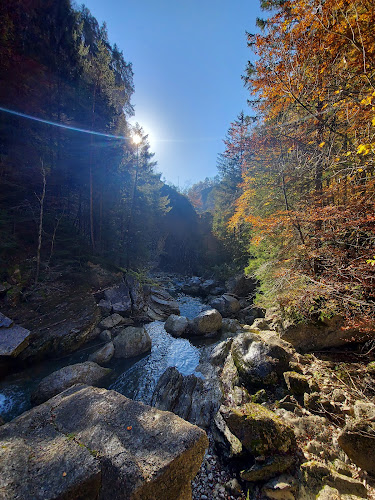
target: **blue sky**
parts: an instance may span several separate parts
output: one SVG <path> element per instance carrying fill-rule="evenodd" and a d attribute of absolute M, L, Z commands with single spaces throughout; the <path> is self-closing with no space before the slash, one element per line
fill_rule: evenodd
<path fill-rule="evenodd" d="M 133 101 L 135 108 L 135 116 L 132 122 L 138 121 L 148 133 L 152 150 L 158 163 L 157 170 L 170 182 L 181 187 L 215 175 L 217 154 L 223 151 L 223 140 L 230 124 L 242 110 L 249 112 L 246 101 L 248 97 L 241 78 L 248 60 L 255 60 L 252 51 L 246 47 L 246 30 L 254 34 L 256 17 L 262 17 L 258 0 L 145 0 L 141 2 L 126 0 L 85 0 L 85 4 L 100 23 L 106 21 L 110 42 L 117 44 L 124 54 L 125 60 L 133 63 L 135 90 Z"/>

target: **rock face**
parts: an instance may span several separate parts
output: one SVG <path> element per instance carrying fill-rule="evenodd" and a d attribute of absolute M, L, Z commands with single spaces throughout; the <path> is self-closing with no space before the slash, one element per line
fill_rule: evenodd
<path fill-rule="evenodd" d="M 160 321 L 164 321 L 172 314 L 179 315 L 179 306 L 177 301 L 166 291 L 159 287 L 151 287 L 150 292 L 146 298 L 146 302 L 147 304 L 145 309 L 148 319 L 152 321 L 156 320 Z"/>
<path fill-rule="evenodd" d="M 115 352 L 114 356 L 117 358 L 128 358 L 140 355 L 151 350 L 151 339 L 147 331 L 142 327 L 127 327 L 119 333 L 117 337 L 113 341 Z"/>
<path fill-rule="evenodd" d="M 104 298 L 99 302 L 99 306 L 103 311 L 111 313 L 112 312 L 121 314 L 125 315 L 130 314 L 132 310 L 131 291 L 129 286 L 124 282 L 116 286 L 110 288 L 104 291 Z"/>
<path fill-rule="evenodd" d="M 164 327 L 166 331 L 175 337 L 179 337 L 183 335 L 186 331 L 189 323 L 187 318 L 183 316 L 180 316 L 173 314 L 168 317 L 168 318 L 165 323 Z"/>
<path fill-rule="evenodd" d="M 169 367 L 160 378 L 153 394 L 151 404 L 155 407 L 164 410 L 171 411 L 182 418 L 201 427 L 209 427 L 213 416 L 217 411 L 219 405 L 218 396 L 214 391 L 214 387 L 207 387 L 202 379 L 192 375 L 185 376 L 181 375 L 175 367 Z"/>
<path fill-rule="evenodd" d="M 355 420 L 346 424 L 338 438 L 338 442 L 340 446 L 354 463 L 371 474 L 375 476 L 375 457 L 374 453 L 375 445 L 375 422 L 363 419 L 361 420 Z"/>
<path fill-rule="evenodd" d="M 24 328 L 14 324 L 13 320 L 0 313 L 0 356 L 13 357 L 18 356 L 29 344 L 31 332 Z"/>
<path fill-rule="evenodd" d="M 32 317 L 25 323 L 32 332 L 29 345 L 23 350 L 19 356 L 21 360 L 31 359 L 35 360 L 44 358 L 52 353 L 62 355 L 76 350 L 89 339 L 90 335 L 97 323 L 100 317 L 100 312 L 92 295 L 86 290 L 71 291 L 71 293 L 66 291 L 62 297 L 49 297 L 44 301 L 43 306 L 38 313 L 32 312 Z M 40 314 L 44 318 L 40 324 Z"/>
<path fill-rule="evenodd" d="M 237 368 L 242 381 L 246 385 L 264 385 L 274 384 L 282 374 L 282 373 L 288 369 L 288 364 L 291 358 L 291 351 L 286 343 L 279 339 L 276 334 L 269 332 L 260 332 L 258 334 L 247 332 L 239 335 L 233 340 L 231 350 L 234 362 Z"/>
<path fill-rule="evenodd" d="M 119 314 L 126 317 L 130 315 L 141 320 L 150 321 L 159 320 L 164 321 L 172 314 L 179 314 L 179 308 L 178 304 L 169 293 L 159 287 L 141 286 L 139 282 L 131 277 L 127 277 L 124 281 L 117 285 L 96 294 L 99 306 L 102 312 L 107 315 L 114 313 Z"/>
<path fill-rule="evenodd" d="M 260 405 L 251 403 L 235 408 L 221 407 L 221 412 L 226 423 L 229 429 L 241 442 L 244 447 L 254 456 L 287 453 L 294 450 L 296 446 L 296 439 L 293 430 L 274 413 Z"/>
<path fill-rule="evenodd" d="M 190 482 L 199 470 L 208 442 L 206 434 L 200 429 L 174 415 L 128 399 L 116 392 L 79 385 L 71 388 L 0 428 L 0 483 L 1 499 L 8 500 L 31 498 L 37 500 L 67 499 L 72 500 L 152 500 L 156 498 L 166 500 L 188 500 L 191 496 Z"/>
<path fill-rule="evenodd" d="M 109 342 L 100 349 L 89 356 L 89 361 L 92 361 L 100 365 L 104 365 L 108 363 L 112 358 L 115 351 L 113 342 Z"/>
<path fill-rule="evenodd" d="M 211 309 L 206 311 L 201 312 L 198 316 L 193 319 L 190 326 L 193 334 L 202 335 L 218 331 L 222 325 L 222 316 L 216 309 Z"/>
<path fill-rule="evenodd" d="M 325 320 L 319 324 L 283 324 L 277 328 L 280 333 L 281 338 L 290 343 L 298 350 L 302 352 L 308 352 L 321 349 L 342 346 L 352 342 L 358 342 L 363 343 L 373 337 L 374 331 L 367 333 L 352 329 L 346 329 L 344 320 L 340 317 L 333 317 L 335 318 Z"/>
<path fill-rule="evenodd" d="M 91 361 L 67 366 L 49 375 L 42 380 L 33 394 L 32 397 L 33 402 L 39 404 L 49 399 L 68 388 L 78 383 L 83 383 L 93 385 L 97 384 L 111 372 L 111 369 L 104 368 Z"/>
<path fill-rule="evenodd" d="M 359 498 L 367 498 L 367 493 L 366 488 L 362 482 L 347 476 L 338 473 L 331 467 L 322 462 L 314 460 L 301 464 L 302 475 L 299 495 L 299 499 L 314 500 L 318 498 L 322 500 L 341 500 L 347 499 L 353 500 Z"/>

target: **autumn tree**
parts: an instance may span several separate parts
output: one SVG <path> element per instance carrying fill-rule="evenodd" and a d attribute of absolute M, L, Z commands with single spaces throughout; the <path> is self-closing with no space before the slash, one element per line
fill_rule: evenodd
<path fill-rule="evenodd" d="M 258 276 L 263 277 L 265 296 L 275 297 L 284 308 L 306 317 L 319 311 L 329 316 L 338 312 L 348 316 L 370 315 L 373 307 L 373 270 L 367 262 L 374 252 L 374 227 L 372 223 L 374 175 L 373 164 L 373 111 L 375 62 L 373 25 L 374 11 L 372 4 L 364 0 L 330 0 L 324 1 L 289 0 L 261 2 L 263 9 L 271 12 L 270 18 L 257 22 L 263 31 L 257 35 L 248 35 L 248 43 L 258 56 L 255 65 L 249 63 L 245 77 L 260 122 L 250 140 L 255 155 L 243 173 L 243 189 L 229 227 L 235 227 L 244 220 L 252 226 L 252 252 L 259 259 L 250 261 L 250 270 L 258 269 Z"/>

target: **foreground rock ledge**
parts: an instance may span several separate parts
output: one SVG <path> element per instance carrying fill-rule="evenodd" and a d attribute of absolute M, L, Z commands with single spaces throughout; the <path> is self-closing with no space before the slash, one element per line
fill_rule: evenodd
<path fill-rule="evenodd" d="M 205 432 L 171 413 L 162 411 L 131 400 L 115 392 L 83 385 L 75 385 L 43 404 L 27 412 L 0 428 L 0 497 L 5 500 L 17 499 L 70 500 L 149 500 L 153 499 L 174 500 L 191 500 L 191 481 L 199 470 L 208 442 Z"/>

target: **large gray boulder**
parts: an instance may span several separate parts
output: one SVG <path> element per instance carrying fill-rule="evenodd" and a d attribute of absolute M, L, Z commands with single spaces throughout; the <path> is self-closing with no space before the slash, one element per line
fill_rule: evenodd
<path fill-rule="evenodd" d="M 240 302 L 234 297 L 227 294 L 225 294 L 220 297 L 214 299 L 210 302 L 210 306 L 218 310 L 222 316 L 227 317 L 225 316 L 230 316 L 238 312 L 241 308 Z"/>
<path fill-rule="evenodd" d="M 140 355 L 151 350 L 151 339 L 144 327 L 127 327 L 119 333 L 113 341 L 115 352 L 114 356 L 117 358 L 128 358 Z"/>
<path fill-rule="evenodd" d="M 231 353 L 241 379 L 245 385 L 250 386 L 272 385 L 277 382 L 282 375 L 284 371 L 288 370 L 290 361 L 292 356 L 292 350 L 290 346 L 279 338 L 276 333 L 268 332 L 261 332 L 257 333 L 247 332 L 238 335 L 233 341 L 231 348 Z"/>
<path fill-rule="evenodd" d="M 44 500 L 108 500 L 186 500 L 191 499 L 191 481 L 199 470 L 208 442 L 205 432 L 169 412 L 164 412 L 127 398 L 116 392 L 80 385 L 71 388 L 40 406 L 29 411 L 0 428 L 0 497 L 5 500 L 23 499 Z"/>
<path fill-rule="evenodd" d="M 132 305 L 130 287 L 124 282 L 119 284 L 104 291 L 104 297 L 98 305 L 105 311 L 117 313 L 125 315 L 130 314 L 132 310 Z"/>
<path fill-rule="evenodd" d="M 165 323 L 164 327 L 166 331 L 175 337 L 180 337 L 186 332 L 188 328 L 189 322 L 187 318 L 183 316 L 180 316 L 173 314 L 168 317 L 168 318 Z"/>
<path fill-rule="evenodd" d="M 155 407 L 164 410 L 171 411 L 182 418 L 190 422 L 205 428 L 209 427 L 211 421 L 219 406 L 218 395 L 215 391 L 215 387 L 209 382 L 206 384 L 204 380 L 198 377 L 193 374 L 186 376 L 181 375 L 175 367 L 169 367 L 160 378 L 153 394 L 151 404 Z"/>
<path fill-rule="evenodd" d="M 190 328 L 193 334 L 199 335 L 203 335 L 219 331 L 222 325 L 222 316 L 218 311 L 214 309 L 210 309 L 202 312 L 191 321 Z"/>
<path fill-rule="evenodd" d="M 100 365 L 104 365 L 108 363 L 109 363 L 113 356 L 115 351 L 113 342 L 109 342 L 106 344 L 101 348 L 90 355 L 88 359 L 90 361 L 92 361 Z"/>
<path fill-rule="evenodd" d="M 375 422 L 364 419 L 359 419 L 348 422 L 337 439 L 340 446 L 354 463 L 371 474 L 375 476 L 375 456 L 374 452 L 375 446 Z"/>
<path fill-rule="evenodd" d="M 85 361 L 87 362 L 66 366 L 54 372 L 42 379 L 34 393 L 32 395 L 32 402 L 39 404 L 51 398 L 57 394 L 78 383 L 82 383 L 92 385 L 96 385 L 108 375 L 111 371 L 110 369 L 101 367 L 98 364 L 91 361 Z"/>

